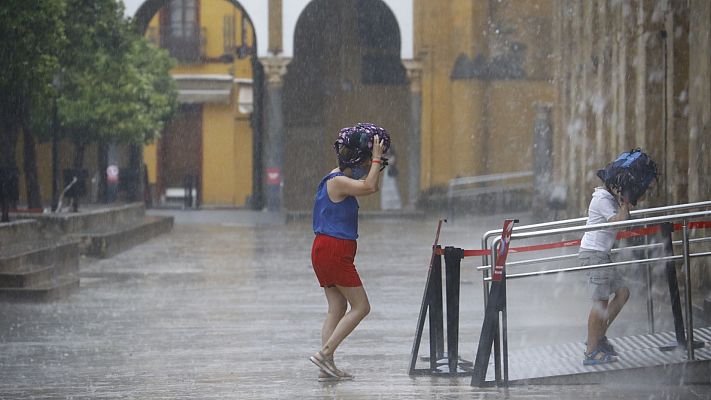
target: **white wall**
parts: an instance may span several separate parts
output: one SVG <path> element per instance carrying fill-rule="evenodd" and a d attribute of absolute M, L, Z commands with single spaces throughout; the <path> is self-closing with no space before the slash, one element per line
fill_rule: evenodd
<path fill-rule="evenodd" d="M 413 0 L 383 0 L 390 8 L 399 24 L 401 37 L 401 58 L 406 59 L 411 59 L 413 55 Z M 260 57 L 268 56 L 268 0 L 238 0 L 249 16 L 254 24 L 257 37 L 257 52 Z M 282 56 L 289 58 L 293 56 L 293 40 L 295 27 L 299 16 L 311 0 L 283 0 L 283 45 L 284 51 Z M 126 8 L 125 15 L 133 17 L 144 0 L 123 0 Z"/>

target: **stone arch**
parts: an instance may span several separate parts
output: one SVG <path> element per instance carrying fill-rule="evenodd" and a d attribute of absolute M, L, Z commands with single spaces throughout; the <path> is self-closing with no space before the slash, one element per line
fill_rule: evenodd
<path fill-rule="evenodd" d="M 389 7 L 381 0 L 360 0 L 352 1 L 314 0 L 305 7 L 297 22 L 294 35 L 294 56 L 288 67 L 284 82 L 284 202 L 289 209 L 310 209 L 313 198 L 312 190 L 324 174 L 336 165 L 331 145 L 339 128 L 362 121 L 372 122 L 383 126 L 391 132 L 395 149 L 405 149 L 405 135 L 409 129 L 409 93 L 405 69 L 400 58 L 400 32 L 398 23 Z M 379 209 L 378 196 L 361 200 L 361 206 L 367 209 Z M 398 151 L 398 164 L 406 165 L 407 154 Z M 407 177 L 399 177 L 402 194 Z"/>

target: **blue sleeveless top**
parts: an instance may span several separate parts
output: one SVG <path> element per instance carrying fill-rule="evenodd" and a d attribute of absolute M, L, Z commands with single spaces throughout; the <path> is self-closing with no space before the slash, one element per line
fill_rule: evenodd
<path fill-rule="evenodd" d="M 343 172 L 333 172 L 324 177 L 320 183 L 316 193 L 313 211 L 313 229 L 315 234 L 322 234 L 342 239 L 355 240 L 358 238 L 358 210 L 359 206 L 356 198 L 352 196 L 348 196 L 340 202 L 335 203 L 330 199 L 328 195 L 326 182 L 336 176 L 344 176 Z"/>

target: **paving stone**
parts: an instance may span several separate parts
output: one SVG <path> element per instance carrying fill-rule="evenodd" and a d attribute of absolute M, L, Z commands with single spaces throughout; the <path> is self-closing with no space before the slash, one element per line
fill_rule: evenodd
<path fill-rule="evenodd" d="M 309 220 L 283 224 L 279 217 L 248 211 L 176 212 L 174 230 L 108 259 L 82 259 L 80 290 L 63 299 L 45 304 L 0 304 L 0 399 L 74 398 L 199 399 L 551 399 L 709 399 L 709 387 L 638 383 L 610 386 L 527 386 L 511 388 L 470 388 L 468 378 L 409 377 L 407 371 L 436 223 L 433 218 L 366 220 L 361 224 L 356 263 L 373 306 L 370 314 L 335 354 L 338 365 L 356 375 L 354 382 L 318 383 L 316 368 L 306 359 L 319 347 L 321 326 L 326 310 L 326 302 L 310 267 L 310 247 L 313 236 Z M 509 348 L 554 344 L 558 341 L 580 341 L 585 331 L 588 306 L 583 276 L 569 276 L 512 283 L 509 287 Z M 481 278 L 474 268 L 479 260 L 468 260 L 462 264 L 460 356 L 473 360 L 483 313 Z M 501 216 L 463 220 L 443 227 L 441 242 L 455 247 L 478 248 L 482 232 L 500 226 Z M 646 332 L 645 301 L 638 296 L 624 309 L 609 336 Z M 659 314 L 659 327 L 669 326 Z"/>

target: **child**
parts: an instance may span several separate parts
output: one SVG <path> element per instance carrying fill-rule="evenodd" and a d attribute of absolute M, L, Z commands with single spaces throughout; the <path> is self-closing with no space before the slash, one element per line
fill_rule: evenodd
<path fill-rule="evenodd" d="M 338 166 L 323 178 L 318 187 L 313 212 L 313 230 L 316 235 L 312 247 L 312 265 L 319 283 L 323 287 L 328 306 L 328 310 L 321 332 L 322 348 L 309 358 L 320 370 L 319 381 L 346 380 L 353 379 L 353 375 L 337 368 L 333 360 L 334 353 L 340 344 L 371 310 L 367 295 L 354 264 L 357 246 L 358 230 L 358 203 L 356 197 L 372 195 L 378 191 L 381 173 L 388 160 L 383 156 L 389 148 L 390 138 L 386 130 L 376 125 L 365 123 L 342 129 L 334 146 L 337 156 Z M 346 312 L 349 303 L 351 308 Z"/>
<path fill-rule="evenodd" d="M 604 187 L 596 187 L 589 206 L 587 225 L 628 220 L 631 206 L 641 199 L 653 180 L 657 178 L 656 164 L 644 153 L 636 149 L 622 154 L 604 169 L 598 171 L 597 175 L 604 183 Z M 593 304 L 588 317 L 588 330 L 587 345 L 583 365 L 594 365 L 617 361 L 617 353 L 607 339 L 606 332 L 629 298 L 630 293 L 622 278 L 620 271 L 615 266 L 590 270 L 589 287 Z M 610 253 L 615 241 L 616 233 L 612 228 L 586 232 L 582 238 L 579 255 L 581 266 L 612 263 Z"/>

